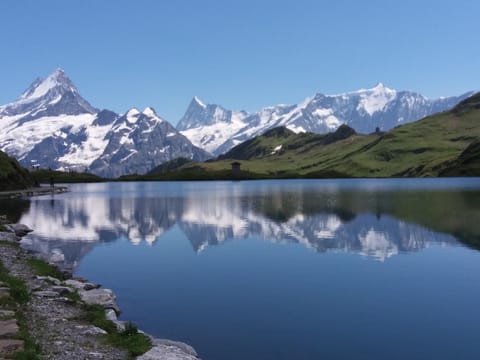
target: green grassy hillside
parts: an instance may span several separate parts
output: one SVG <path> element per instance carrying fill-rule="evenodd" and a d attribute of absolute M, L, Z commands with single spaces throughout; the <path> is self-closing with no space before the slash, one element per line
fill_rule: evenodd
<path fill-rule="evenodd" d="M 284 128 L 273 129 L 261 136 L 249 140 L 235 147 L 215 160 L 203 163 L 188 163 L 173 171 L 157 175 L 149 178 L 168 179 L 224 179 L 235 178 L 230 169 L 232 161 L 240 161 L 242 171 L 236 178 L 289 178 L 304 177 L 311 178 L 334 177 L 415 177 L 438 176 L 480 176 L 480 93 L 464 101 L 453 109 L 396 128 L 388 132 L 365 135 L 357 134 L 347 126 L 342 126 L 334 133 L 323 135 L 309 133 L 296 134 Z"/>
<path fill-rule="evenodd" d="M 0 191 L 24 189 L 35 185 L 35 181 L 27 170 L 21 167 L 15 159 L 10 157 L 4 153 L 0 151 Z"/>
<path fill-rule="evenodd" d="M 94 174 L 89 173 L 65 172 L 61 171 L 44 169 L 40 169 L 31 172 L 32 175 L 38 183 L 46 184 L 50 184 L 52 178 L 55 184 L 60 183 L 76 183 L 99 182 L 106 180 Z"/>

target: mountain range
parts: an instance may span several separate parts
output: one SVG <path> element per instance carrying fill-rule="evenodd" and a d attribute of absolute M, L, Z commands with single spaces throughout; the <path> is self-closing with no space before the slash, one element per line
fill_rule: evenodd
<path fill-rule="evenodd" d="M 180 156 L 199 161 L 207 159 L 211 155 L 195 146 L 169 123 L 157 115 L 150 107 L 141 112 L 134 108 L 121 115 L 108 110 L 100 110 L 92 106 L 80 96 L 78 90 L 62 69 L 57 69 L 44 80 L 37 79 L 31 85 L 15 102 L 0 107 L 0 149 L 19 160 L 23 166 L 49 168 L 67 171 L 90 171 L 105 177 L 115 177 L 128 173 L 143 173 L 164 162 Z"/>
<path fill-rule="evenodd" d="M 285 127 L 277 127 L 237 145 L 214 160 L 200 163 L 196 162 L 170 162 L 154 169 L 143 178 L 151 180 L 162 179 L 168 180 L 189 179 L 251 179 L 306 178 L 436 177 L 443 176 L 480 176 L 480 92 L 462 101 L 450 110 L 435 114 L 411 123 L 400 125 L 386 132 L 378 131 L 368 134 L 360 134 L 346 124 L 340 125 L 335 131 L 326 134 L 304 133 L 296 133 Z M 236 161 L 236 169 L 231 168 Z"/>
<path fill-rule="evenodd" d="M 347 124 L 359 132 L 369 133 L 376 129 L 387 130 L 401 124 L 414 121 L 430 114 L 449 109 L 473 93 L 466 93 L 460 96 L 435 99 L 428 99 L 414 92 L 393 90 L 379 84 L 373 88 L 337 95 L 316 94 L 297 105 L 280 105 L 264 108 L 257 112 L 235 111 L 225 109 L 219 105 L 205 104 L 195 96 L 176 128 L 149 107 L 142 111 L 133 108 L 122 114 L 94 107 L 80 95 L 75 85 L 61 69 L 57 69 L 46 78 L 35 80 L 17 100 L 0 107 L 0 150 L 16 158 L 22 166 L 49 168 L 67 171 L 88 171 L 104 177 L 115 177 L 126 174 L 143 174 L 158 165 L 179 157 L 201 162 L 214 155 L 222 154 L 238 144 L 279 126 L 284 126 L 296 133 L 308 132 L 323 133 L 337 129 L 341 124 Z"/>
<path fill-rule="evenodd" d="M 335 131 L 341 124 L 346 124 L 360 133 L 372 133 L 378 128 L 382 131 L 387 131 L 399 125 L 415 121 L 432 114 L 448 110 L 461 101 L 473 95 L 475 92 L 468 92 L 459 96 L 447 97 L 436 99 L 429 99 L 415 92 L 392 90 L 380 83 L 373 88 L 335 95 L 326 95 L 319 93 L 307 98 L 298 105 L 280 105 L 264 108 L 254 113 L 227 110 L 218 105 L 206 105 L 196 97 L 191 102 L 185 114 L 176 127 L 196 145 L 215 155 L 221 155 L 236 145 L 261 134 L 270 129 L 280 126 L 284 126 L 296 133 L 311 132 L 320 134 Z"/>

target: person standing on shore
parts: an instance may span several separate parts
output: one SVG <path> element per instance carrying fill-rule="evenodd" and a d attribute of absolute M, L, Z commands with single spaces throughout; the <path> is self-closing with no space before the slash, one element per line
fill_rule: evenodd
<path fill-rule="evenodd" d="M 50 176 L 50 180 L 51 190 L 53 193 L 54 189 L 54 180 L 53 175 L 51 178 Z"/>

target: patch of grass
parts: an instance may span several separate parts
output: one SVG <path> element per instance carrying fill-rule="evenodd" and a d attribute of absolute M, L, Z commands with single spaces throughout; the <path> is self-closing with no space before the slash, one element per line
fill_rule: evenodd
<path fill-rule="evenodd" d="M 138 332 L 138 328 L 132 323 L 128 323 L 124 331 L 119 332 L 109 333 L 107 337 L 108 337 L 109 342 L 118 347 L 127 350 L 130 356 L 137 356 L 142 354 L 146 352 L 151 349 L 152 345 L 150 340 L 147 336 L 143 334 Z"/>
<path fill-rule="evenodd" d="M 0 299 L 1 303 L 8 305 L 13 305 L 12 303 L 24 304 L 29 301 L 30 295 L 27 287 L 24 281 L 16 277 L 10 275 L 8 271 L 0 261 L 0 281 L 6 283 L 9 288 L 10 294 L 10 300 L 8 297 Z"/>
<path fill-rule="evenodd" d="M 59 271 L 57 267 L 51 265 L 44 261 L 40 259 L 30 259 L 29 258 L 28 263 L 33 269 L 37 275 L 44 276 L 50 276 L 59 279 L 63 279 L 63 274 Z"/>
<path fill-rule="evenodd" d="M 21 245 L 17 242 L 13 242 L 4 240 L 0 240 L 0 245 L 2 245 L 14 247 L 18 248 Z"/>
<path fill-rule="evenodd" d="M 31 337 L 28 331 L 28 323 L 22 310 L 22 305 L 28 302 L 30 298 L 30 295 L 27 287 L 24 281 L 18 277 L 12 276 L 4 266 L 2 262 L 0 262 L 0 281 L 4 282 L 10 289 L 10 296 L 1 298 L 0 301 L 0 305 L 1 305 L 16 309 L 15 316 L 19 327 L 18 338 L 24 341 L 24 349 L 21 351 L 13 354 L 10 358 L 18 360 L 40 360 L 40 348 Z"/>
<path fill-rule="evenodd" d="M 72 293 L 69 293 L 65 295 L 65 297 L 76 303 L 77 303 L 81 302 L 81 298 L 79 294 L 77 289 L 74 289 L 76 290 Z"/>
<path fill-rule="evenodd" d="M 6 227 L 2 224 L 0 224 L 0 231 L 3 232 L 7 231 Z"/>
<path fill-rule="evenodd" d="M 91 173 L 82 172 L 84 173 L 70 172 L 66 172 L 54 170 L 41 169 L 30 172 L 31 174 L 39 183 L 50 184 L 52 177 L 55 184 L 60 183 L 78 183 L 101 182 L 106 180 Z"/>
<path fill-rule="evenodd" d="M 20 309 L 16 314 L 17 322 L 19 326 L 19 331 L 18 335 L 19 339 L 24 340 L 24 350 L 17 352 L 12 355 L 12 359 L 19 360 L 40 360 L 41 358 L 40 354 L 41 350 L 40 346 L 33 340 L 28 331 L 27 323 L 28 323 L 22 311 Z"/>
<path fill-rule="evenodd" d="M 132 357 L 140 355 L 151 349 L 152 345 L 150 339 L 145 335 L 139 332 L 137 327 L 131 323 L 127 324 L 124 331 L 118 331 L 114 323 L 105 318 L 105 309 L 100 305 L 85 305 L 85 314 L 82 319 L 93 325 L 103 329 L 108 333 L 106 337 L 107 341 L 114 346 L 126 350 Z"/>
<path fill-rule="evenodd" d="M 91 324 L 97 327 L 101 328 L 109 333 L 112 333 L 117 331 L 115 324 L 107 319 L 106 320 L 105 314 L 105 310 L 103 306 L 99 305 L 85 305 L 84 310 L 85 308 L 85 313 L 82 319 Z"/>
<path fill-rule="evenodd" d="M 28 302 L 30 299 L 30 295 L 27 287 L 24 281 L 18 278 L 14 277 L 10 277 L 9 281 L 8 282 L 10 289 L 10 295 L 14 300 L 16 302 L 20 304 L 24 304 Z"/>

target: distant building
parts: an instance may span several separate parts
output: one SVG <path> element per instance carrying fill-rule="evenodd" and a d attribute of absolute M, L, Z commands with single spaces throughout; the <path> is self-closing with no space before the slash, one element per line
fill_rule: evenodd
<path fill-rule="evenodd" d="M 232 171 L 232 176 L 235 177 L 239 177 L 241 172 L 241 163 L 237 161 L 231 163 Z"/>

